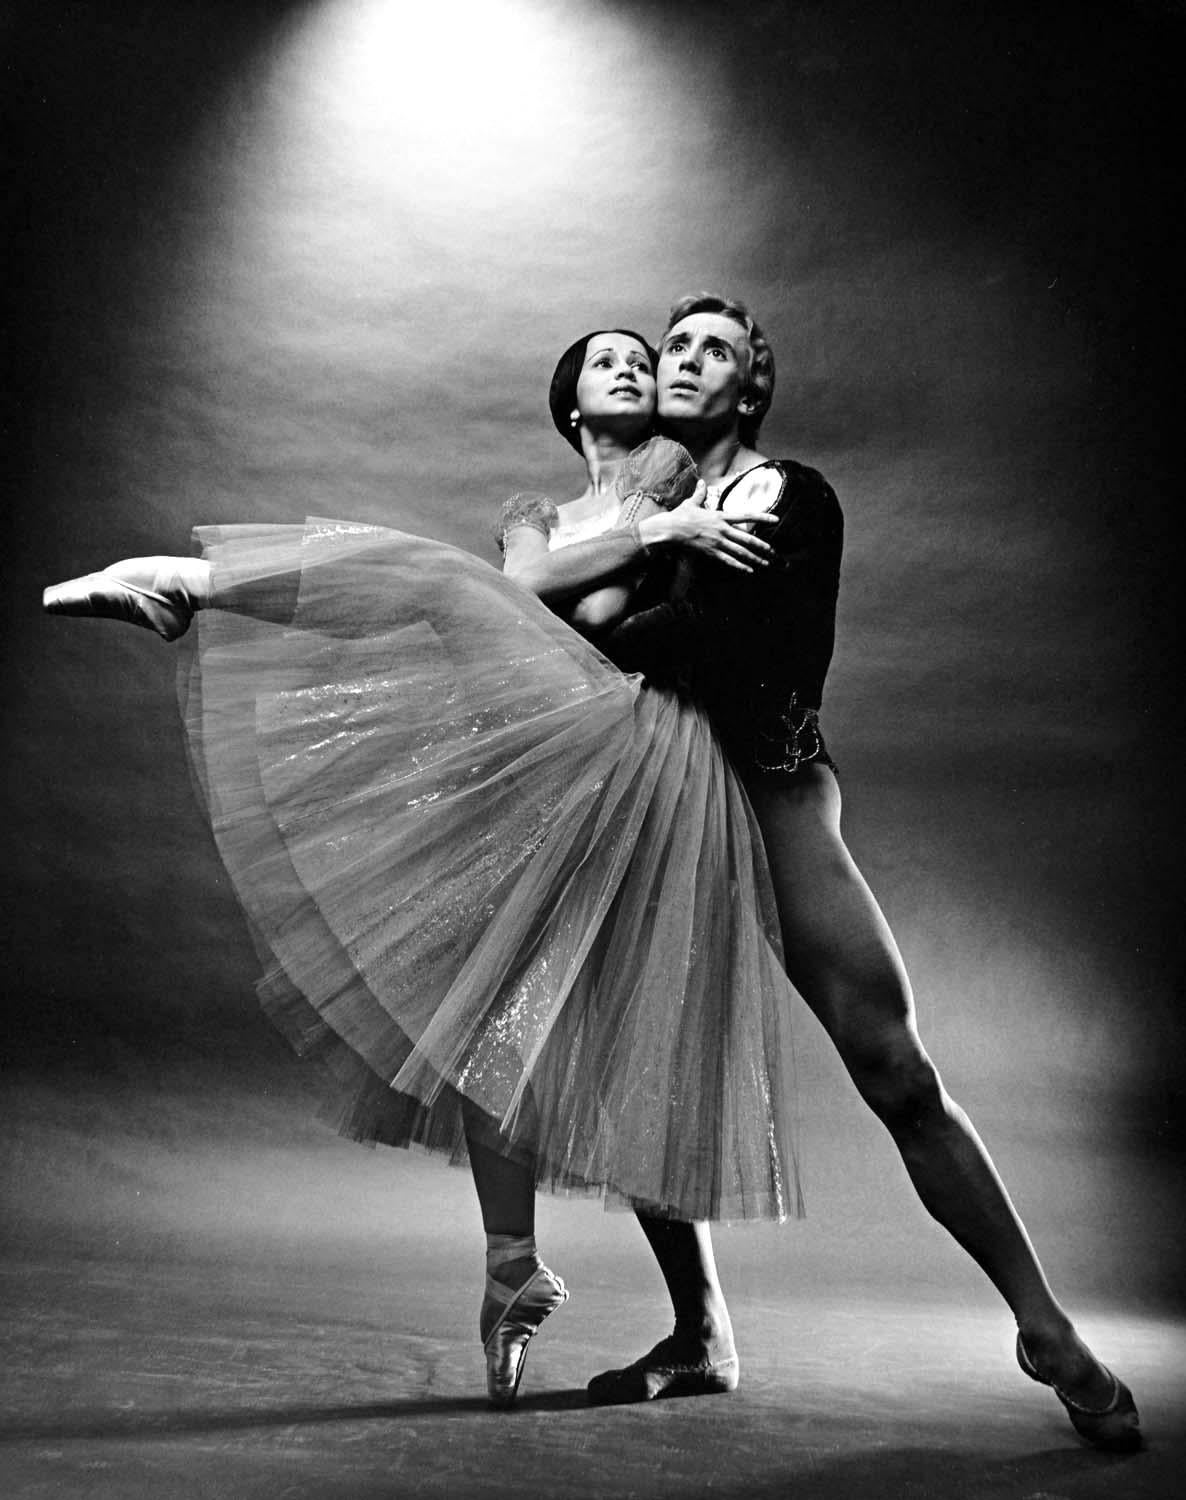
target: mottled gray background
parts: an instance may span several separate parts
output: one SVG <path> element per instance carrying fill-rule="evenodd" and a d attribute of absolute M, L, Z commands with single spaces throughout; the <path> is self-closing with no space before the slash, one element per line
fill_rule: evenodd
<path fill-rule="evenodd" d="M 411 1217 L 478 1231 L 464 1179 L 396 1153 L 366 1154 L 310 1124 L 309 1083 L 254 1008 L 254 956 L 189 788 L 173 698 L 174 653 L 144 631 L 39 616 L 41 586 L 130 553 L 186 550 L 193 522 L 340 515 L 423 530 L 491 557 L 495 507 L 515 487 L 575 494 L 579 469 L 550 426 L 543 397 L 554 357 L 584 327 L 623 322 L 656 332 L 674 294 L 708 285 L 751 300 L 777 349 L 780 383 L 763 446 L 821 466 L 842 496 L 849 540 L 825 726 L 843 774 L 849 840 L 890 915 L 915 979 L 924 1035 L 1001 1160 L 1060 1282 L 1125 1303 L 1177 1294 L 1176 1106 L 1181 1076 L 1177 605 L 1182 567 L 1170 530 L 1177 506 L 1181 344 L 1180 6 L 1155 0 L 711 5 L 494 0 L 484 5 L 125 3 L 9 5 L 2 23 L 11 223 L 5 619 L 8 1227 L 22 1245 L 145 1252 L 206 1237 L 374 1245 Z M 800 1035 L 808 1225 L 727 1236 L 779 1261 L 871 1277 L 975 1279 L 923 1224 L 893 1157 L 804 1014 Z M 630 1223 L 559 1203 L 548 1216 L 627 1244 Z"/>

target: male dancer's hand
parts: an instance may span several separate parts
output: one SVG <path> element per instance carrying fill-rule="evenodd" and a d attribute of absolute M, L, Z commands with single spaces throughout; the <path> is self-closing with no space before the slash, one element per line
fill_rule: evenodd
<path fill-rule="evenodd" d="M 757 506 L 740 507 L 727 519 L 717 511 L 705 509 L 707 487 L 701 479 L 691 495 L 676 507 L 649 518 L 643 524 L 643 540 L 649 545 L 675 545 L 734 569 L 750 573 L 768 565 L 775 554 L 771 546 L 747 528 L 753 525 L 773 525 L 777 518 Z"/>

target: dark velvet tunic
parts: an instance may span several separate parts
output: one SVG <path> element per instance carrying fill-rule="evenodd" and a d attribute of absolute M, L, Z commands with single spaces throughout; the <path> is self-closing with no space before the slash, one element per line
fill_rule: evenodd
<path fill-rule="evenodd" d="M 818 711 L 832 654 L 843 534 L 843 515 L 833 490 L 818 471 L 787 458 L 776 462 L 786 481 L 777 506 L 778 524 L 759 533 L 774 546 L 778 557 L 769 567 L 748 575 L 704 558 L 675 565 L 664 600 L 628 618 L 598 644 L 617 665 L 696 699 L 705 707 L 732 762 L 745 774 L 793 775 L 802 762 L 817 759 L 832 765 L 819 734 Z"/>

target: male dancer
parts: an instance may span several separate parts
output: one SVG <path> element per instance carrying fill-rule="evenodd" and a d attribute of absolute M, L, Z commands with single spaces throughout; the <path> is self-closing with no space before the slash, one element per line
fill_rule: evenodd
<path fill-rule="evenodd" d="M 1094 1358 L 1051 1291 L 1023 1225 L 968 1118 L 947 1093 L 918 1036 L 910 984 L 890 928 L 841 837 L 839 788 L 815 718 L 831 653 L 842 533 L 840 509 L 830 488 L 816 471 L 782 460 L 775 471 L 786 477 L 776 529 L 762 532 L 780 560 L 750 575 L 722 569 L 700 572 L 685 600 L 625 620 L 603 644 L 618 663 L 682 685 L 702 700 L 746 785 L 764 836 L 779 907 L 789 977 L 828 1032 L 864 1101 L 887 1127 L 924 1206 L 975 1259 L 1007 1301 L 1018 1323 L 1017 1357 L 1025 1373 L 1055 1389 L 1079 1435 L 1101 1447 L 1130 1447 L 1139 1441 L 1137 1413 L 1128 1389 Z M 660 425 L 690 450 L 712 495 L 764 461 L 755 444 L 774 386 L 774 355 L 744 304 L 699 294 L 676 303 L 659 349 L 658 394 Z M 596 1376 L 588 1388 L 593 1402 L 609 1403 L 732 1390 L 738 1379 L 731 1325 L 713 1260 L 708 1226 L 638 1215 L 661 1268 L 675 1309 L 675 1332 L 630 1367 Z"/>

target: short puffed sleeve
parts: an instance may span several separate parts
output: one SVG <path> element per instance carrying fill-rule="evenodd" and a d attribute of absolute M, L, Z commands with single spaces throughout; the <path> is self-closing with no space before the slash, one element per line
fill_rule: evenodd
<path fill-rule="evenodd" d="M 513 529 L 525 526 L 537 530 L 547 537 L 558 524 L 559 519 L 557 507 L 552 500 L 542 494 L 533 492 L 520 492 L 513 495 L 506 501 L 501 509 L 495 535 L 500 551 L 505 552 L 506 535 Z"/>
<path fill-rule="evenodd" d="M 615 482 L 615 490 L 624 504 L 632 495 L 644 496 L 667 510 L 674 509 L 694 492 L 699 476 L 697 466 L 688 452 L 680 443 L 657 435 L 632 451 L 623 462 Z"/>

